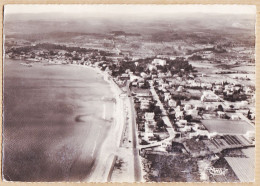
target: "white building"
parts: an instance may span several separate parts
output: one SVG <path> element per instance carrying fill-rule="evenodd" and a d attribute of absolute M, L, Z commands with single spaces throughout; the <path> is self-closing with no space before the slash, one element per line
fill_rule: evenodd
<path fill-rule="evenodd" d="M 182 125 L 187 125 L 187 120 L 179 120 L 179 124 Z"/>
<path fill-rule="evenodd" d="M 135 75 L 131 74 L 130 75 L 130 81 L 132 82 L 136 80 L 139 80 L 141 78 Z"/>
<path fill-rule="evenodd" d="M 191 115 L 193 119 L 194 118 L 198 117 L 198 110 L 196 109 L 189 109 L 191 110 L 187 110 L 187 115 Z"/>
<path fill-rule="evenodd" d="M 140 107 L 141 110 L 144 110 L 149 108 L 150 102 L 149 100 L 141 100 Z"/>
<path fill-rule="evenodd" d="M 185 112 L 186 111 L 191 109 L 193 107 L 189 104 L 185 104 L 184 107 Z"/>
<path fill-rule="evenodd" d="M 158 65 L 165 66 L 166 64 L 166 60 L 160 59 L 154 59 L 152 62 L 153 65 Z"/>
<path fill-rule="evenodd" d="M 184 117 L 183 111 L 176 111 L 175 115 L 176 119 L 183 119 Z"/>
<path fill-rule="evenodd" d="M 169 99 L 168 104 L 170 107 L 176 107 L 176 101 L 172 99 Z"/>
<path fill-rule="evenodd" d="M 231 118 L 233 120 L 239 120 L 240 119 L 238 115 L 232 115 Z"/>
<path fill-rule="evenodd" d="M 145 124 L 145 128 L 144 139 L 147 141 L 149 141 L 149 138 L 154 136 L 153 131 L 155 127 L 156 123 L 155 121 L 146 121 Z"/>
<path fill-rule="evenodd" d="M 171 99 L 171 94 L 169 92 L 165 92 L 164 95 L 164 100 L 167 101 Z"/>
<path fill-rule="evenodd" d="M 225 118 L 226 114 L 225 112 L 219 111 L 217 113 L 220 118 Z"/>
<path fill-rule="evenodd" d="M 147 74 L 143 72 L 141 72 L 140 75 L 142 78 L 146 78 L 147 76 Z"/>
<path fill-rule="evenodd" d="M 183 86 L 179 86 L 177 89 L 177 92 L 181 92 L 185 89 L 184 88 Z"/>
<path fill-rule="evenodd" d="M 218 102 L 220 100 L 218 96 L 212 92 L 206 91 L 208 92 L 203 92 L 203 95 L 201 97 L 201 101 L 206 102 Z"/>
<path fill-rule="evenodd" d="M 145 115 L 145 120 L 148 121 L 154 121 L 154 116 L 155 116 L 154 112 L 146 112 Z"/>

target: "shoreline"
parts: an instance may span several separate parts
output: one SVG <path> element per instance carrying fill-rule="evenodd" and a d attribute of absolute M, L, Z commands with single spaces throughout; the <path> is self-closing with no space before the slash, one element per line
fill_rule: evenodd
<path fill-rule="evenodd" d="M 120 93 L 121 95 L 122 91 L 116 84 L 113 80 L 114 79 L 108 79 L 109 75 L 109 74 L 106 73 L 97 68 L 84 65 L 72 65 L 90 69 L 95 71 L 97 73 L 101 74 L 103 77 L 104 81 L 106 81 L 109 85 L 116 101 L 115 103 L 114 110 L 114 120 L 110 128 L 106 137 L 105 137 L 103 142 L 98 153 L 94 164 L 92 168 L 91 172 L 84 181 L 89 182 L 107 182 L 107 180 L 109 176 L 114 163 L 115 163 L 115 160 L 116 154 L 120 146 L 121 141 L 125 122 L 124 100 L 120 97 Z"/>

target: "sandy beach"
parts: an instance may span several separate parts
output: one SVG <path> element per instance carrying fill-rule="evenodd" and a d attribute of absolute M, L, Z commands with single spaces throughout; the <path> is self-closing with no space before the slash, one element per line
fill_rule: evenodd
<path fill-rule="evenodd" d="M 101 75 L 105 78 L 103 79 L 108 82 L 114 95 L 116 100 L 114 112 L 114 118 L 115 118 L 106 138 L 105 138 L 98 155 L 97 156 L 95 163 L 88 178 L 83 181 L 92 182 L 106 182 L 108 178 L 110 172 L 112 168 L 113 170 L 113 165 L 115 157 L 118 152 L 122 134 L 125 122 L 124 102 L 122 98 L 120 98 L 120 94 L 122 93 L 121 89 L 117 86 L 113 80 L 107 78 L 109 75 L 97 68 L 95 68 L 87 66 L 81 66 L 84 68 L 89 68 L 94 70 L 98 73 L 103 74 Z"/>

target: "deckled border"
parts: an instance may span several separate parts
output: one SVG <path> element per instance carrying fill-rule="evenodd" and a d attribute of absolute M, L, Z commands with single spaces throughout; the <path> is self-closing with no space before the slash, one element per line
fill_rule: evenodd
<path fill-rule="evenodd" d="M 222 186 L 220 185 L 229 186 L 233 186 L 237 185 L 246 186 L 260 186 L 260 147 L 257 140 L 260 140 L 260 113 L 260 97 L 259 93 L 260 83 L 260 56 L 260 0 L 149 0 L 95 0 L 62 0 L 64 1 L 58 0 L 0 0 L 1 11 L 0 18 L 1 23 L 0 28 L 1 39 L 0 52 L 1 59 L 0 68 L 0 78 L 2 83 L 2 70 L 3 38 L 2 36 L 3 32 L 3 6 L 7 4 L 184 4 L 223 4 L 230 5 L 234 4 L 243 5 L 255 5 L 257 14 L 256 23 L 256 151 L 255 178 L 255 183 L 192 183 L 194 182 L 188 183 L 175 182 L 169 183 L 91 183 L 69 182 L 58 182 L 54 183 L 40 182 L 3 182 L 1 177 L 0 185 L 7 186 L 64 186 L 97 186 L 101 185 L 112 186 L 118 185 L 123 186 L 131 186 L 135 185 L 146 186 L 164 185 L 171 186 L 175 185 L 180 186 L 203 186 L 207 185 Z M 3 86 L 1 86 L 0 96 L 2 97 Z M 0 123 L 1 123 L 0 133 L 2 134 L 2 118 Z M 2 115 L 2 107 L 1 105 L 0 112 L 1 117 Z M 0 141 L 2 145 L 2 135 Z M 2 105 L 2 99 L 1 98 L 0 103 Z M 0 155 L 2 161 L 2 152 Z M 0 176 L 2 171 L 0 168 Z"/>

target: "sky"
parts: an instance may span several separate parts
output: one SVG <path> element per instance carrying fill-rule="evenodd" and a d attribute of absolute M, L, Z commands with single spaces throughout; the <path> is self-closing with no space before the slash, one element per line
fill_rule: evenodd
<path fill-rule="evenodd" d="M 157 14 L 164 13 L 162 14 L 173 13 L 194 13 L 198 12 L 203 13 L 209 13 L 232 14 L 256 14 L 256 7 L 253 5 L 100 5 L 94 5 L 5 5 L 4 10 L 4 14 L 25 13 L 61 13 L 84 14 L 103 14 L 101 15 L 108 14 Z"/>

